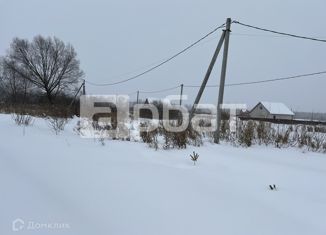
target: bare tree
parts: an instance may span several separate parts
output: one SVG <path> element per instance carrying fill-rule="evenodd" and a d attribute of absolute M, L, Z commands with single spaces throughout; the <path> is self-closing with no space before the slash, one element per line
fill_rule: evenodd
<path fill-rule="evenodd" d="M 0 77 L 1 81 L 0 82 L 0 86 L 4 93 L 6 93 L 2 95 L 6 98 L 6 100 L 12 103 L 25 103 L 27 96 L 28 91 L 33 87 L 33 84 L 28 80 L 24 79 L 16 72 L 8 68 L 3 62 L 4 61 L 0 61 Z"/>
<path fill-rule="evenodd" d="M 48 101 L 52 104 L 58 94 L 67 92 L 75 88 L 79 78 L 83 77 L 83 73 L 80 67 L 80 63 L 74 49 L 70 44 L 66 44 L 57 38 L 45 38 L 41 36 L 36 36 L 32 42 L 23 39 L 15 38 L 12 43 L 9 51 L 4 60 L 4 65 L 8 70 L 10 72 L 15 74 L 23 79 L 28 81 L 40 89 L 46 94 Z"/>

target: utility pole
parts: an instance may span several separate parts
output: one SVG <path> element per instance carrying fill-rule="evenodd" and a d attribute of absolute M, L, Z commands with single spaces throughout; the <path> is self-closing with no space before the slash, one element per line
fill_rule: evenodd
<path fill-rule="evenodd" d="M 220 130 L 222 106 L 223 102 L 224 90 L 226 74 L 227 64 L 228 50 L 229 44 L 229 40 L 231 24 L 231 18 L 227 18 L 226 25 L 225 34 L 225 38 L 223 56 L 222 67 L 220 81 L 219 92 L 217 108 L 217 124 L 216 129 L 217 127 L 214 137 L 214 143 L 219 143 L 220 139 Z"/>
<path fill-rule="evenodd" d="M 139 89 L 137 92 L 137 104 L 139 104 Z"/>
<path fill-rule="evenodd" d="M 68 107 L 68 111 L 69 109 L 73 104 L 75 101 L 77 96 L 84 86 L 85 85 L 83 82 L 82 84 L 77 91 L 72 100 Z"/>
<path fill-rule="evenodd" d="M 211 73 L 214 66 L 219 53 L 221 48 L 223 44 L 224 39 L 226 34 L 226 31 L 223 31 L 223 32 L 217 46 L 213 56 L 211 60 L 210 64 L 204 78 L 199 91 L 196 98 L 190 113 L 190 121 L 193 116 L 197 106 L 200 100 L 207 83 Z"/>
<path fill-rule="evenodd" d="M 182 100 L 183 90 L 183 86 L 185 85 L 181 84 L 180 88 L 181 86 L 180 95 L 180 107 L 182 104 Z"/>
<path fill-rule="evenodd" d="M 85 81 L 84 79 L 82 84 L 83 88 L 82 94 L 85 95 L 86 95 L 86 89 L 85 85 Z"/>

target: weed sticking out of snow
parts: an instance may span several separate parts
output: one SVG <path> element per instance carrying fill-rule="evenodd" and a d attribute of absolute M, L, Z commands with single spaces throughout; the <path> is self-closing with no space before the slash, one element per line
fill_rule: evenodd
<path fill-rule="evenodd" d="M 191 161 L 192 160 L 194 165 L 196 165 L 196 163 L 199 157 L 199 154 L 194 151 L 192 152 L 194 153 L 190 154 Z"/>
<path fill-rule="evenodd" d="M 275 184 L 271 185 L 269 185 L 269 189 L 273 191 L 276 191 L 277 189 Z"/>
<path fill-rule="evenodd" d="M 46 118 L 46 120 L 48 124 L 48 125 L 53 132 L 57 135 L 64 130 L 64 128 L 68 121 L 66 118 L 51 117 L 47 117 L 49 118 Z"/>

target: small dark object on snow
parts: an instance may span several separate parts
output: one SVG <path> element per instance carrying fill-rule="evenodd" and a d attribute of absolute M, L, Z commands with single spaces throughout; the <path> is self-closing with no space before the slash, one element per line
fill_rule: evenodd
<path fill-rule="evenodd" d="M 199 157 L 199 154 L 194 151 L 193 150 L 193 154 L 190 155 L 192 162 L 193 160 L 194 165 L 196 165 L 196 163 Z"/>
<path fill-rule="evenodd" d="M 276 190 L 276 185 L 274 183 L 273 185 L 269 185 L 269 188 L 272 190 Z"/>

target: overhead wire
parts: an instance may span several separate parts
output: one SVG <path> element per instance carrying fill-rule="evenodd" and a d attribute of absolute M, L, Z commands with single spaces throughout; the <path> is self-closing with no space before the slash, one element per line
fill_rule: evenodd
<path fill-rule="evenodd" d="M 174 59 L 180 55 L 184 53 L 202 41 L 208 37 L 219 29 L 224 27 L 225 25 L 225 23 L 215 28 L 211 31 L 199 39 L 180 51 L 156 65 L 138 74 L 122 80 L 116 82 L 108 83 L 97 83 L 88 81 L 84 81 L 87 83 L 94 86 L 111 86 L 116 85 L 127 82 L 131 80 L 133 80 L 142 76 L 160 67 Z"/>
<path fill-rule="evenodd" d="M 309 73 L 284 77 L 277 78 L 264 80 L 251 81 L 247 82 L 233 83 L 225 84 L 225 87 L 230 87 L 246 85 L 250 85 L 263 83 L 267 83 L 281 81 L 295 79 L 314 76 L 325 74 L 326 74 L 326 71 L 321 71 L 319 72 Z M 149 94 L 160 93 L 172 90 L 174 90 L 181 87 L 181 84 L 177 86 L 171 87 L 158 90 L 148 91 L 141 91 L 141 90 L 128 93 L 128 95 L 135 94 L 138 92 L 140 93 Z M 185 88 L 198 88 L 202 86 L 200 85 L 186 85 L 186 84 L 182 86 Z M 215 88 L 220 86 L 218 85 L 207 85 L 205 86 L 211 88 L 215 87 Z"/>
<path fill-rule="evenodd" d="M 326 39 L 320 39 L 312 37 L 296 35 L 296 34 L 282 32 L 274 30 L 264 28 L 256 26 L 243 23 L 242 23 L 238 21 L 233 21 L 232 23 L 238 24 L 246 27 L 251 28 L 258 30 L 272 33 L 286 36 L 293 37 L 301 39 L 311 40 L 313 41 L 324 42 L 325 44 L 326 40 Z"/>
<path fill-rule="evenodd" d="M 272 79 L 262 80 L 246 82 L 234 83 L 225 84 L 225 87 L 239 86 L 244 85 L 249 85 L 262 83 L 266 83 L 280 81 L 293 79 L 306 77 L 319 75 L 324 74 L 326 74 L 326 71 L 322 71 L 318 72 L 310 73 L 284 77 L 276 78 Z M 200 87 L 200 85 L 184 85 L 184 87 L 193 88 Z M 217 87 L 220 85 L 208 85 L 205 87 Z"/>
<path fill-rule="evenodd" d="M 108 83 L 97 83 L 86 81 L 85 82 L 91 85 L 96 86 L 111 86 L 127 82 L 133 80 L 146 74 L 160 67 L 169 62 L 180 55 L 184 53 L 201 42 L 219 29 L 225 26 L 225 24 L 223 24 L 211 31 L 179 52 L 164 60 L 158 64 L 138 74 L 122 80 L 116 82 Z M 305 74 L 297 75 L 272 79 L 254 81 L 246 82 L 235 83 L 225 84 L 226 88 L 227 87 L 256 84 L 272 82 L 292 79 L 305 77 L 318 75 L 326 73 L 326 71 L 319 72 Z M 283 35 L 278 37 L 285 37 L 285 36 L 316 41 L 321 42 L 326 42 L 326 40 L 312 37 L 302 36 L 294 34 L 281 32 L 273 30 L 251 25 L 247 24 L 237 21 L 232 21 L 232 23 L 238 24 L 242 26 L 276 34 Z M 147 91 L 139 91 L 139 93 L 146 93 L 148 94 L 153 93 L 159 93 L 168 91 L 173 90 L 180 87 L 180 85 L 176 86 L 159 90 Z M 184 85 L 184 87 L 192 88 L 200 87 L 200 85 Z M 217 87 L 220 85 L 208 85 L 205 87 Z M 239 35 L 243 35 L 247 36 L 248 34 L 237 34 Z M 138 93 L 136 91 L 128 94 Z M 249 35 L 252 36 L 257 36 L 257 35 Z M 258 35 L 261 36 L 265 35 Z"/>
<path fill-rule="evenodd" d="M 139 93 L 151 94 L 152 93 L 160 93 L 172 90 L 174 90 L 181 87 L 181 85 L 177 85 L 179 86 L 176 86 L 164 89 L 151 91 L 139 91 Z"/>

